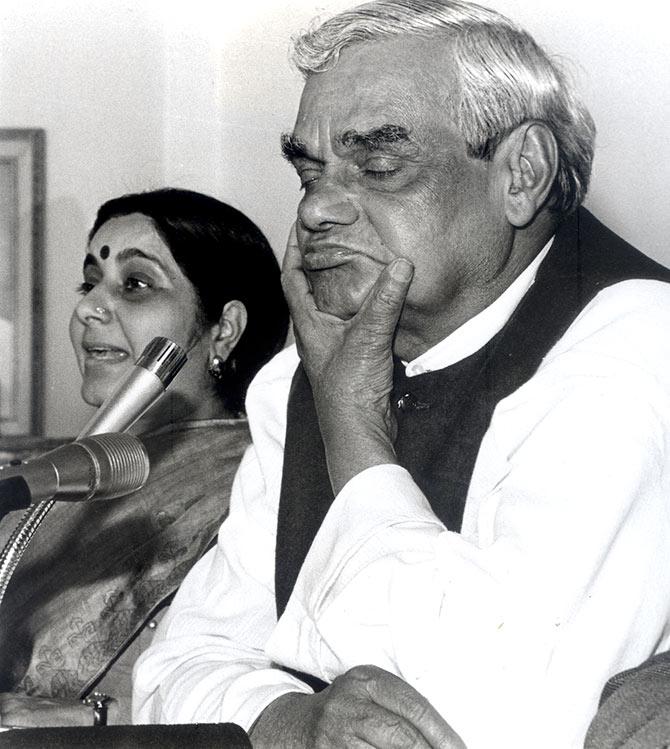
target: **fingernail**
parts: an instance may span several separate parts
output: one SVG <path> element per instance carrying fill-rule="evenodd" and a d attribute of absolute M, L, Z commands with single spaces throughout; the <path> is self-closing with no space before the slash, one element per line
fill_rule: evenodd
<path fill-rule="evenodd" d="M 395 280 L 402 282 L 408 281 L 412 278 L 413 272 L 413 265 L 407 260 L 403 258 L 397 258 L 392 264 L 390 269 L 391 275 Z"/>

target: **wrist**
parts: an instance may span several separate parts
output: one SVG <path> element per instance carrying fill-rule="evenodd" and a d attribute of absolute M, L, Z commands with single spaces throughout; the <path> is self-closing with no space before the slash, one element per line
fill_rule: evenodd
<path fill-rule="evenodd" d="M 304 700 L 309 700 L 311 695 L 291 692 L 277 698 L 265 708 L 249 730 L 249 736 L 255 749 L 272 749 L 272 747 L 282 747 L 282 749 L 296 749 L 309 746 L 304 740 L 305 725 L 304 716 Z"/>
<path fill-rule="evenodd" d="M 368 423 L 362 428 L 352 427 L 351 429 L 339 428 L 323 434 L 327 466 L 333 491 L 336 497 L 344 486 L 355 476 L 369 468 L 379 465 L 397 464 L 397 457 L 386 427 Z"/>

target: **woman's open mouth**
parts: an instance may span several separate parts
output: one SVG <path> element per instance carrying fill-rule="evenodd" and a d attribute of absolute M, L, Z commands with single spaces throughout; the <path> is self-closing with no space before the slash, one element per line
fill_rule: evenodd
<path fill-rule="evenodd" d="M 117 363 L 126 361 L 130 355 L 126 350 L 117 347 L 104 344 L 87 344 L 83 346 L 85 354 L 85 362 Z"/>

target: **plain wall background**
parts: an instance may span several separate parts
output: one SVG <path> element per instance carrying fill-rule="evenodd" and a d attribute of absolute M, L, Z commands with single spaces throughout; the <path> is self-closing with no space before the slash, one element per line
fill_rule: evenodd
<path fill-rule="evenodd" d="M 299 196 L 297 179 L 278 154 L 278 135 L 292 126 L 302 82 L 288 64 L 289 38 L 318 14 L 324 15 L 355 4 L 349 1 L 247 0 L 233 8 L 215 0 L 193 0 L 183 3 L 148 0 L 4 0 L 0 12 L 0 127 L 43 127 L 47 133 L 47 193 L 44 332 L 47 370 L 45 433 L 49 435 L 74 435 L 91 412 L 79 398 L 79 377 L 66 331 L 85 248 L 85 237 L 100 202 L 125 192 L 168 185 L 206 191 L 242 209 L 261 226 L 280 257 Z M 599 132 L 592 188 L 587 205 L 616 231 L 650 255 L 670 266 L 670 249 L 666 237 L 670 202 L 667 197 L 670 106 L 670 48 L 664 34 L 669 15 L 660 1 L 642 0 L 633 5 L 603 0 L 490 0 L 490 5 L 525 25 L 542 45 L 567 62 L 596 121 Z"/>

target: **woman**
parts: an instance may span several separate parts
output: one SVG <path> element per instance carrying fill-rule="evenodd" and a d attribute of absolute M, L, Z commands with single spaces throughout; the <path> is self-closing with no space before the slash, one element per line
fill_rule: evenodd
<path fill-rule="evenodd" d="M 133 427 L 150 453 L 151 473 L 147 485 L 134 495 L 107 502 L 55 505 L 38 530 L 13 577 L 0 610 L 0 692 L 0 722 L 4 725 L 90 725 L 93 712 L 78 701 L 96 689 L 114 698 L 109 717 L 116 722 L 130 722 L 130 684 L 133 661 L 150 640 L 156 620 L 188 570 L 212 542 L 225 513 L 234 471 L 250 438 L 243 414 L 245 390 L 258 369 L 283 347 L 289 317 L 280 286 L 278 264 L 260 230 L 240 212 L 208 196 L 184 190 L 166 189 L 116 198 L 101 206 L 91 232 L 83 267 L 82 297 L 73 312 L 69 331 L 82 376 L 82 396 L 89 405 L 99 406 L 155 335 L 176 341 L 188 352 L 188 361 L 162 400 Z"/>

